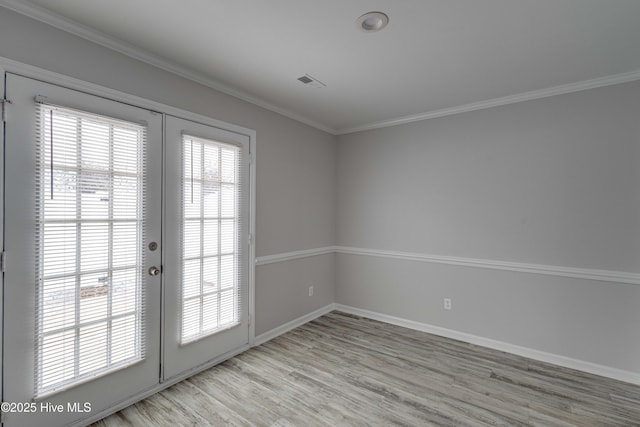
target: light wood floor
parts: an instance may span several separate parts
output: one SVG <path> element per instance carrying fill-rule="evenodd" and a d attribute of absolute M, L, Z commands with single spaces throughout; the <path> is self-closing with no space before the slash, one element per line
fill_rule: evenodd
<path fill-rule="evenodd" d="M 93 426 L 272 426 L 277 427 L 306 426 L 386 426 L 395 425 L 418 426 L 640 426 L 640 387 L 575 371 L 464 343 L 337 312 L 333 312 L 182 382 L 101 421 Z"/>

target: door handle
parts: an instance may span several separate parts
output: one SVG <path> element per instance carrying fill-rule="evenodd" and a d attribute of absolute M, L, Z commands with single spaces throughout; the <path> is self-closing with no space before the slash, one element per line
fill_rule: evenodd
<path fill-rule="evenodd" d="M 150 276 L 155 276 L 159 275 L 161 271 L 158 267 L 154 266 L 151 266 L 148 271 Z"/>

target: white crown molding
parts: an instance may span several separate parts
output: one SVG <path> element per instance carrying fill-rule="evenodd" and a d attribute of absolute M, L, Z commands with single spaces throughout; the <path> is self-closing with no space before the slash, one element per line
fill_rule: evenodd
<path fill-rule="evenodd" d="M 469 343 L 476 345 L 525 357 L 535 360 L 589 373 L 634 384 L 640 385 L 640 373 L 622 370 L 590 362 L 520 346 L 471 334 L 428 324 L 388 315 L 341 304 L 335 304 L 335 310 L 399 326 Z"/>
<path fill-rule="evenodd" d="M 42 22 L 163 70 L 211 88 L 215 90 L 279 114 L 333 135 L 339 135 L 382 128 L 499 106 L 606 86 L 640 80 L 640 70 L 592 79 L 483 101 L 386 120 L 379 121 L 354 127 L 339 129 L 332 128 L 316 121 L 275 105 L 235 88 L 161 57 L 145 51 L 130 44 L 64 17 L 49 10 L 24 0 L 0 0 L 0 6 Z"/>
<path fill-rule="evenodd" d="M 467 112 L 511 104 L 569 93 L 640 80 L 640 70 L 635 70 L 630 72 L 613 75 L 537 90 L 522 93 L 443 109 L 381 121 L 349 128 L 335 130 L 336 135 L 340 135 L 394 126 Z"/>
<path fill-rule="evenodd" d="M 123 41 L 76 22 L 37 5 L 19 0 L 0 0 L 1 6 L 92 42 L 163 70 L 203 85 L 223 93 L 279 114 L 331 134 L 336 135 L 335 130 L 322 124 L 275 105 L 230 86 L 156 55 L 150 53 Z"/>
<path fill-rule="evenodd" d="M 585 279 L 589 280 L 640 285 L 640 274 L 636 273 L 568 267 L 492 260 L 446 256 L 416 253 L 381 250 L 336 246 L 337 253 L 388 258 L 470 267 L 538 274 L 562 277 Z"/>
<path fill-rule="evenodd" d="M 335 253 L 336 246 L 323 247 L 310 249 L 264 256 L 256 257 L 255 262 L 256 266 L 264 265 L 298 259 L 333 253 Z"/>
<path fill-rule="evenodd" d="M 80 91 L 90 94 L 125 103 L 141 108 L 163 113 L 231 131 L 250 137 L 254 142 L 256 138 L 256 131 L 245 127 L 215 119 L 196 113 L 178 108 L 109 88 L 98 85 L 17 61 L 0 56 L 0 71 L 11 73 Z"/>

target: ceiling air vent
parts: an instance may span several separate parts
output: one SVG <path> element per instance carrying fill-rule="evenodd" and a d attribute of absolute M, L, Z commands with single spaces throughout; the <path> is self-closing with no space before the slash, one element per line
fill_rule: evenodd
<path fill-rule="evenodd" d="M 306 85 L 317 88 L 321 88 L 326 87 L 326 84 L 325 84 L 314 77 L 308 74 L 306 74 L 296 79 L 298 80 Z"/>

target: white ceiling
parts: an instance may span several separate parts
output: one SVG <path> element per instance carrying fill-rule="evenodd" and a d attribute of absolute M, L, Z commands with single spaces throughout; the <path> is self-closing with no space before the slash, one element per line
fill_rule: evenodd
<path fill-rule="evenodd" d="M 546 89 L 586 81 L 626 73 L 617 80 L 640 78 L 640 0 L 241 0 L 191 0 L 169 1 L 147 0 L 32 0 L 32 3 L 122 42 L 123 46 L 136 48 L 198 80 L 334 133 L 341 133 L 427 117 L 476 105 L 490 105 L 526 92 L 543 95 Z M 391 18 L 388 27 L 381 32 L 368 34 L 357 30 L 354 20 L 367 11 L 383 11 Z M 1 0 L 0 4 L 47 19 L 40 8 L 25 8 L 27 1 Z M 296 80 L 307 72 L 327 85 L 321 89 L 309 87 Z"/>

